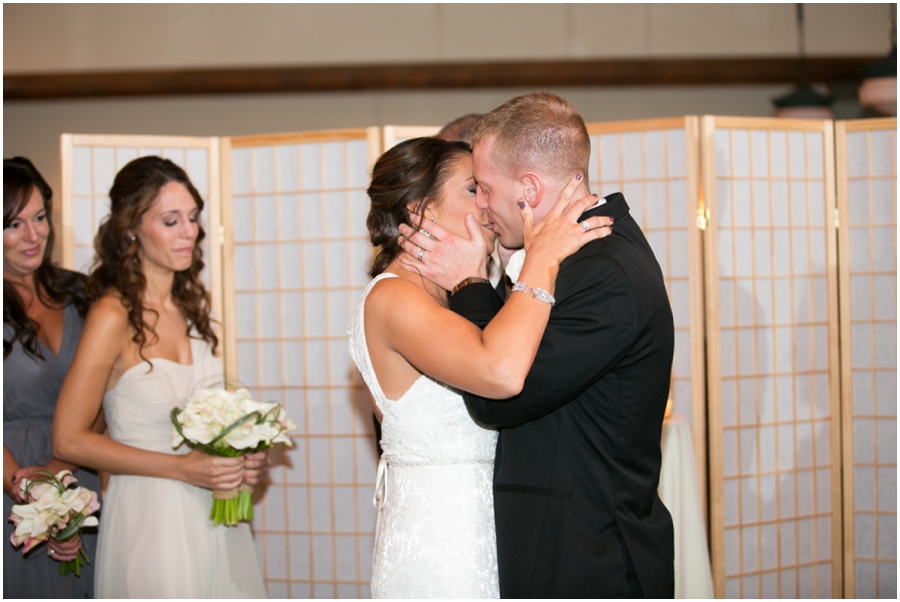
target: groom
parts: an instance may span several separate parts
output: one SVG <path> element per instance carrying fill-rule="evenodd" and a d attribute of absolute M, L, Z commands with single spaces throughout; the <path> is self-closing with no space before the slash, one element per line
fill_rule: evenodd
<path fill-rule="evenodd" d="M 477 422 L 500 429 L 495 468 L 494 491 L 501 596 L 507 598 L 674 597 L 674 552 L 672 519 L 657 494 L 661 462 L 660 440 L 672 365 L 674 335 L 672 314 L 660 267 L 621 194 L 615 193 L 584 214 L 583 219 L 599 215 L 615 218 L 612 235 L 589 243 L 561 264 L 556 283 L 555 303 L 533 366 L 520 395 L 504 401 L 464 395 L 469 412 Z M 504 248 L 522 248 L 524 227 L 517 203 L 529 203 L 537 222 L 549 212 L 565 183 L 577 174 L 587 174 L 591 144 L 582 118 L 566 100 L 550 93 L 517 96 L 484 116 L 472 138 L 478 207 L 487 211 Z M 442 246 L 427 254 L 421 272 L 451 290 L 450 309 L 483 327 L 503 306 L 491 285 L 477 280 L 485 276 L 476 251 L 468 265 L 460 265 L 468 242 L 448 234 L 442 237 Z M 575 198 L 588 193 L 586 182 Z"/>

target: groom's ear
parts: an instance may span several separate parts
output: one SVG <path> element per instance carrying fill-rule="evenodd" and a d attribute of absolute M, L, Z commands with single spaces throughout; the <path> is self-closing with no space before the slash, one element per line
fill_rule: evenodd
<path fill-rule="evenodd" d="M 544 191 L 544 184 L 542 178 L 537 174 L 533 172 L 527 172 L 521 176 L 520 181 L 523 187 L 523 196 L 525 201 L 534 209 L 541 201 Z"/>

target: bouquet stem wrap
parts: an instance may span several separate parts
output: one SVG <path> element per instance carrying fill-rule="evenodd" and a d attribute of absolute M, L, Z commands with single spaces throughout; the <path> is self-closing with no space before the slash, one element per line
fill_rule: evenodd
<path fill-rule="evenodd" d="M 214 524 L 233 526 L 242 521 L 253 521 L 252 493 L 253 488 L 245 483 L 236 488 L 229 490 L 213 490 L 212 496 L 213 500 L 210 517 Z"/>

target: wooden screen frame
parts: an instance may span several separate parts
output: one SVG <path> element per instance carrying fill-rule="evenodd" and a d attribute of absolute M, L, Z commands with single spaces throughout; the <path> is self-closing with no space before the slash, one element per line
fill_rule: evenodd
<path fill-rule="evenodd" d="M 827 213 L 827 207 L 834 207 L 835 195 L 834 172 L 834 146 L 832 122 L 819 120 L 727 117 L 705 115 L 701 119 L 703 191 L 709 222 L 705 235 L 705 263 L 707 368 L 708 384 L 710 501 L 710 545 L 715 595 L 720 598 L 725 596 L 725 565 L 723 463 L 721 338 L 719 328 L 719 273 L 710 266 L 716 266 L 718 249 L 716 219 L 715 132 L 717 128 L 730 129 L 819 132 L 823 134 L 825 215 L 829 340 L 828 350 L 829 378 L 829 409 L 832 420 L 830 434 L 831 490 L 830 495 L 832 526 L 832 595 L 842 591 L 841 487 L 840 374 L 838 368 L 838 307 L 836 232 L 834 221 Z"/>
<path fill-rule="evenodd" d="M 854 490 L 853 407 L 852 327 L 850 284 L 850 228 L 849 183 L 847 148 L 847 135 L 852 132 L 894 130 L 895 154 L 892 161 L 896 173 L 896 151 L 897 117 L 848 121 L 836 121 L 835 126 L 835 143 L 837 195 L 836 214 L 839 255 L 839 279 L 842 284 L 839 291 L 840 322 L 841 422 L 844 435 L 842 441 L 843 491 L 843 531 L 844 535 L 843 556 L 844 598 L 856 598 L 855 510 Z M 896 178 L 894 184 L 895 198 L 897 193 Z"/>
<path fill-rule="evenodd" d="M 226 137 L 220 138 L 221 150 L 221 180 L 220 185 L 222 192 L 222 265 L 234 265 L 234 226 L 232 181 L 229 176 L 233 173 L 231 156 L 233 149 L 301 143 L 341 141 L 353 136 L 368 138 L 368 157 L 370 168 L 381 154 L 382 131 L 377 127 L 343 129 Z M 237 337 L 235 324 L 230 321 L 223 338 L 223 348 L 226 378 L 237 378 Z M 224 269 L 222 276 L 225 316 L 235 316 L 236 308 L 236 291 L 233 272 Z"/>
<path fill-rule="evenodd" d="M 221 138 L 222 158 L 222 174 L 221 187 L 223 192 L 222 209 L 223 247 L 223 265 L 235 265 L 234 214 L 234 197 L 232 181 L 232 153 L 233 149 L 268 147 L 298 144 L 338 142 L 365 139 L 367 146 L 366 156 L 369 173 L 381 150 L 382 129 L 378 127 L 369 127 L 231 137 Z M 225 300 L 226 332 L 223 341 L 226 377 L 238 381 L 237 291 L 234 269 L 224 269 L 223 274 L 223 288 Z M 301 580 L 274 578 L 267 577 L 269 564 L 265 549 L 260 547 L 260 558 L 268 588 L 268 582 L 282 583 L 305 582 Z M 311 571 L 309 582 L 311 587 L 331 583 L 331 581 L 318 581 Z M 354 371 L 350 388 L 360 388 L 364 386 Z M 341 533 L 341 535 L 365 535 L 365 533 Z M 315 438 L 329 437 L 332 435 L 310 435 Z M 311 540 L 314 535 L 311 523 L 309 535 Z M 374 471 L 371 476 L 373 485 L 375 477 Z M 336 550 L 332 548 L 332 555 L 336 554 Z M 336 580 L 333 587 L 338 587 Z"/>
<path fill-rule="evenodd" d="M 695 116 L 587 123 L 588 135 L 619 134 L 678 129 L 684 130 L 686 147 L 686 173 L 688 216 L 686 216 L 688 237 L 689 293 L 692 302 L 690 308 L 691 395 L 691 430 L 697 477 L 704 518 L 708 524 L 707 501 L 707 451 L 706 366 L 704 332 L 704 316 L 702 230 L 706 224 L 696 218 L 704 212 L 703 201 L 700 195 L 700 139 L 699 118 Z"/>
<path fill-rule="evenodd" d="M 722 430 L 721 342 L 718 329 L 719 294 L 716 255 L 718 251 L 716 227 L 704 228 L 705 219 L 715 224 L 715 180 L 714 135 L 716 128 L 768 129 L 782 131 L 814 131 L 823 133 L 823 143 L 826 199 L 847 198 L 846 181 L 834 175 L 842 153 L 841 138 L 847 132 L 878 127 L 896 127 L 896 119 L 840 122 L 709 116 L 684 117 L 588 124 L 590 135 L 679 128 L 686 130 L 688 147 L 696 152 L 687 153 L 688 203 L 696 202 L 696 220 L 689 219 L 690 286 L 691 304 L 692 410 L 693 441 L 702 495 L 708 497 L 708 530 L 716 596 L 724 596 L 724 569 L 723 493 L 721 485 L 723 443 Z M 58 233 L 63 266 L 70 266 L 74 263 L 72 146 L 208 148 L 209 164 L 208 218 L 209 270 L 213 308 L 223 325 L 220 330 L 226 375 L 237 378 L 237 333 L 234 320 L 236 300 L 233 271 L 223 268 L 234 262 L 233 215 L 231 202 L 231 151 L 243 147 L 344 140 L 348 132 L 367 137 L 369 165 L 400 139 L 436 134 L 439 126 L 386 126 L 364 128 L 217 138 L 170 136 L 133 136 L 64 134 L 61 138 L 62 188 Z M 839 473 L 831 482 L 832 563 L 843 562 L 842 569 L 832 571 L 832 593 L 853 592 L 853 474 L 845 470 L 842 482 L 840 472 L 852 459 L 852 438 L 840 434 L 848 429 L 848 409 L 852 399 L 850 364 L 845 359 L 850 350 L 838 348 L 838 331 L 843 341 L 849 341 L 849 323 L 837 308 L 849 308 L 849 287 L 836 285 L 850 280 L 847 260 L 839 261 L 836 244 L 846 253 L 848 242 L 848 229 L 838 227 L 826 213 L 828 317 L 829 408 L 832 413 L 830 461 L 832 474 Z M 834 204 L 841 224 L 847 224 L 846 205 Z"/>
<path fill-rule="evenodd" d="M 222 163 L 221 158 L 220 139 L 215 137 L 165 136 L 147 135 L 62 134 L 60 138 L 61 172 L 60 234 L 61 265 L 74 270 L 74 244 L 73 219 L 74 203 L 73 176 L 73 147 L 116 147 L 203 148 L 208 150 L 208 193 L 204 199 L 208 228 L 206 239 L 209 251 L 205 258 L 210 281 L 210 290 L 214 320 L 213 325 L 221 341 L 227 332 L 224 328 L 225 315 L 223 311 L 222 254 L 223 232 L 221 224 L 221 191 L 220 187 Z"/>
<path fill-rule="evenodd" d="M 400 141 L 420 137 L 431 137 L 436 135 L 441 130 L 441 126 L 407 126 L 387 125 L 382 128 L 381 133 L 382 137 L 381 144 L 381 153 L 386 152 Z"/>

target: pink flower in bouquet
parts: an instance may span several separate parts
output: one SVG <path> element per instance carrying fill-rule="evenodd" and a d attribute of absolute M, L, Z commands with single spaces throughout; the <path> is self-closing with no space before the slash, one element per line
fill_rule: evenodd
<path fill-rule="evenodd" d="M 23 553 L 28 552 L 52 537 L 62 541 L 74 537 L 78 537 L 82 527 L 96 526 L 100 523 L 93 514 L 101 507 L 96 493 L 80 486 L 70 487 L 77 481 L 67 469 L 55 475 L 42 471 L 22 481 L 22 490 L 27 503 L 14 505 L 9 519 L 16 528 L 9 539 L 15 548 L 24 544 Z M 72 569 L 78 574 L 82 559 L 88 560 L 86 555 L 82 549 L 77 558 L 62 564 L 60 572 L 65 575 Z"/>

